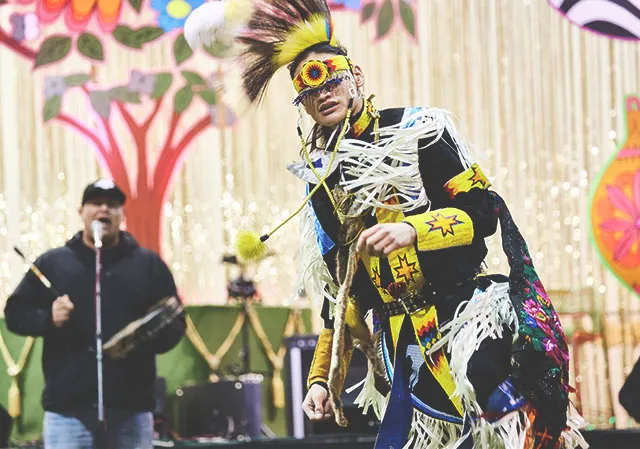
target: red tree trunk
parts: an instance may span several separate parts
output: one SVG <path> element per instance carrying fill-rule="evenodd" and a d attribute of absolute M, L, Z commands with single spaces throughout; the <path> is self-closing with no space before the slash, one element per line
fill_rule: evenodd
<path fill-rule="evenodd" d="M 137 195 L 128 199 L 125 208 L 126 221 L 127 231 L 132 234 L 141 246 L 149 249 L 161 254 L 162 202 L 152 199 L 148 201 L 143 193 L 142 197 Z"/>

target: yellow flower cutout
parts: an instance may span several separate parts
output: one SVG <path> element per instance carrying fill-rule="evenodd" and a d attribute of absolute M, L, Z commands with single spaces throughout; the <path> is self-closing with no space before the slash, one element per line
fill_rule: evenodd
<path fill-rule="evenodd" d="M 326 65 L 321 61 L 313 60 L 306 63 L 303 67 L 301 73 L 301 77 L 305 85 L 309 87 L 314 88 L 320 86 L 325 83 L 329 75 L 329 71 Z"/>

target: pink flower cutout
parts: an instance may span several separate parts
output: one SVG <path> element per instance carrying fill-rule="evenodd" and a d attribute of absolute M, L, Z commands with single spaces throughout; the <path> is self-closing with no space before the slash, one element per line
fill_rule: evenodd
<path fill-rule="evenodd" d="M 613 256 L 614 260 L 618 261 L 628 255 L 636 241 L 640 246 L 640 169 L 634 174 L 632 189 L 632 198 L 628 198 L 625 194 L 618 186 L 612 185 L 607 185 L 608 198 L 613 206 L 630 218 L 615 218 L 604 222 L 599 226 L 602 230 L 610 232 L 621 232 L 623 233 L 616 245 Z"/>

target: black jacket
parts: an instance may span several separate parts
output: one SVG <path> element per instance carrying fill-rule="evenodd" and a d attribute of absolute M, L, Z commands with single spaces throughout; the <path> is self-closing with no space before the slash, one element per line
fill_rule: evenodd
<path fill-rule="evenodd" d="M 64 246 L 45 253 L 34 263 L 61 294 L 68 294 L 75 306 L 69 322 L 61 328 L 53 326 L 51 309 L 54 295 L 41 284 L 30 270 L 6 302 L 5 317 L 8 328 L 19 335 L 44 336 L 42 362 L 45 381 L 42 403 L 45 410 L 57 412 L 97 407 L 97 373 L 95 327 L 95 252 L 83 243 L 82 234 L 78 233 Z M 102 252 L 101 290 L 103 343 L 132 321 L 145 315 L 148 309 L 165 297 L 176 295 L 176 287 L 169 269 L 157 254 L 139 246 L 130 234 L 122 232 L 119 244 L 112 248 L 105 248 Z M 156 376 L 155 354 L 168 351 L 178 343 L 184 333 L 185 319 L 184 313 L 160 333 L 153 341 L 137 348 L 124 359 L 115 361 L 103 356 L 104 407 L 148 411 L 154 408 L 154 384 Z"/>

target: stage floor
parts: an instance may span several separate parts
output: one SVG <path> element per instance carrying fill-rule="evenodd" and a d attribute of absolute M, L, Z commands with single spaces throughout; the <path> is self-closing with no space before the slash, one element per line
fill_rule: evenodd
<path fill-rule="evenodd" d="M 323 449 L 373 449 L 375 438 L 371 436 L 345 435 L 336 436 L 326 435 L 302 439 L 285 438 L 281 439 L 269 439 L 240 442 L 219 442 L 193 441 L 159 443 L 155 447 L 156 449 L 165 448 L 197 448 L 202 449 L 206 448 L 217 449 L 273 449 L 277 448 L 294 449 L 300 448 Z M 590 449 L 640 449 L 640 430 L 599 430 L 583 432 L 585 438 L 590 445 Z"/>
<path fill-rule="evenodd" d="M 275 449 L 279 448 L 286 449 L 373 449 L 375 438 L 370 435 L 323 435 L 302 439 L 285 438 L 265 439 L 250 441 L 239 441 L 215 442 L 211 439 L 198 441 L 160 441 L 154 442 L 154 449 L 174 448 L 213 449 Z M 583 432 L 585 438 L 590 445 L 590 449 L 640 449 L 640 429 L 632 430 L 596 430 Z M 16 446 L 9 446 L 24 449 L 42 449 L 42 443 L 24 444 Z"/>

